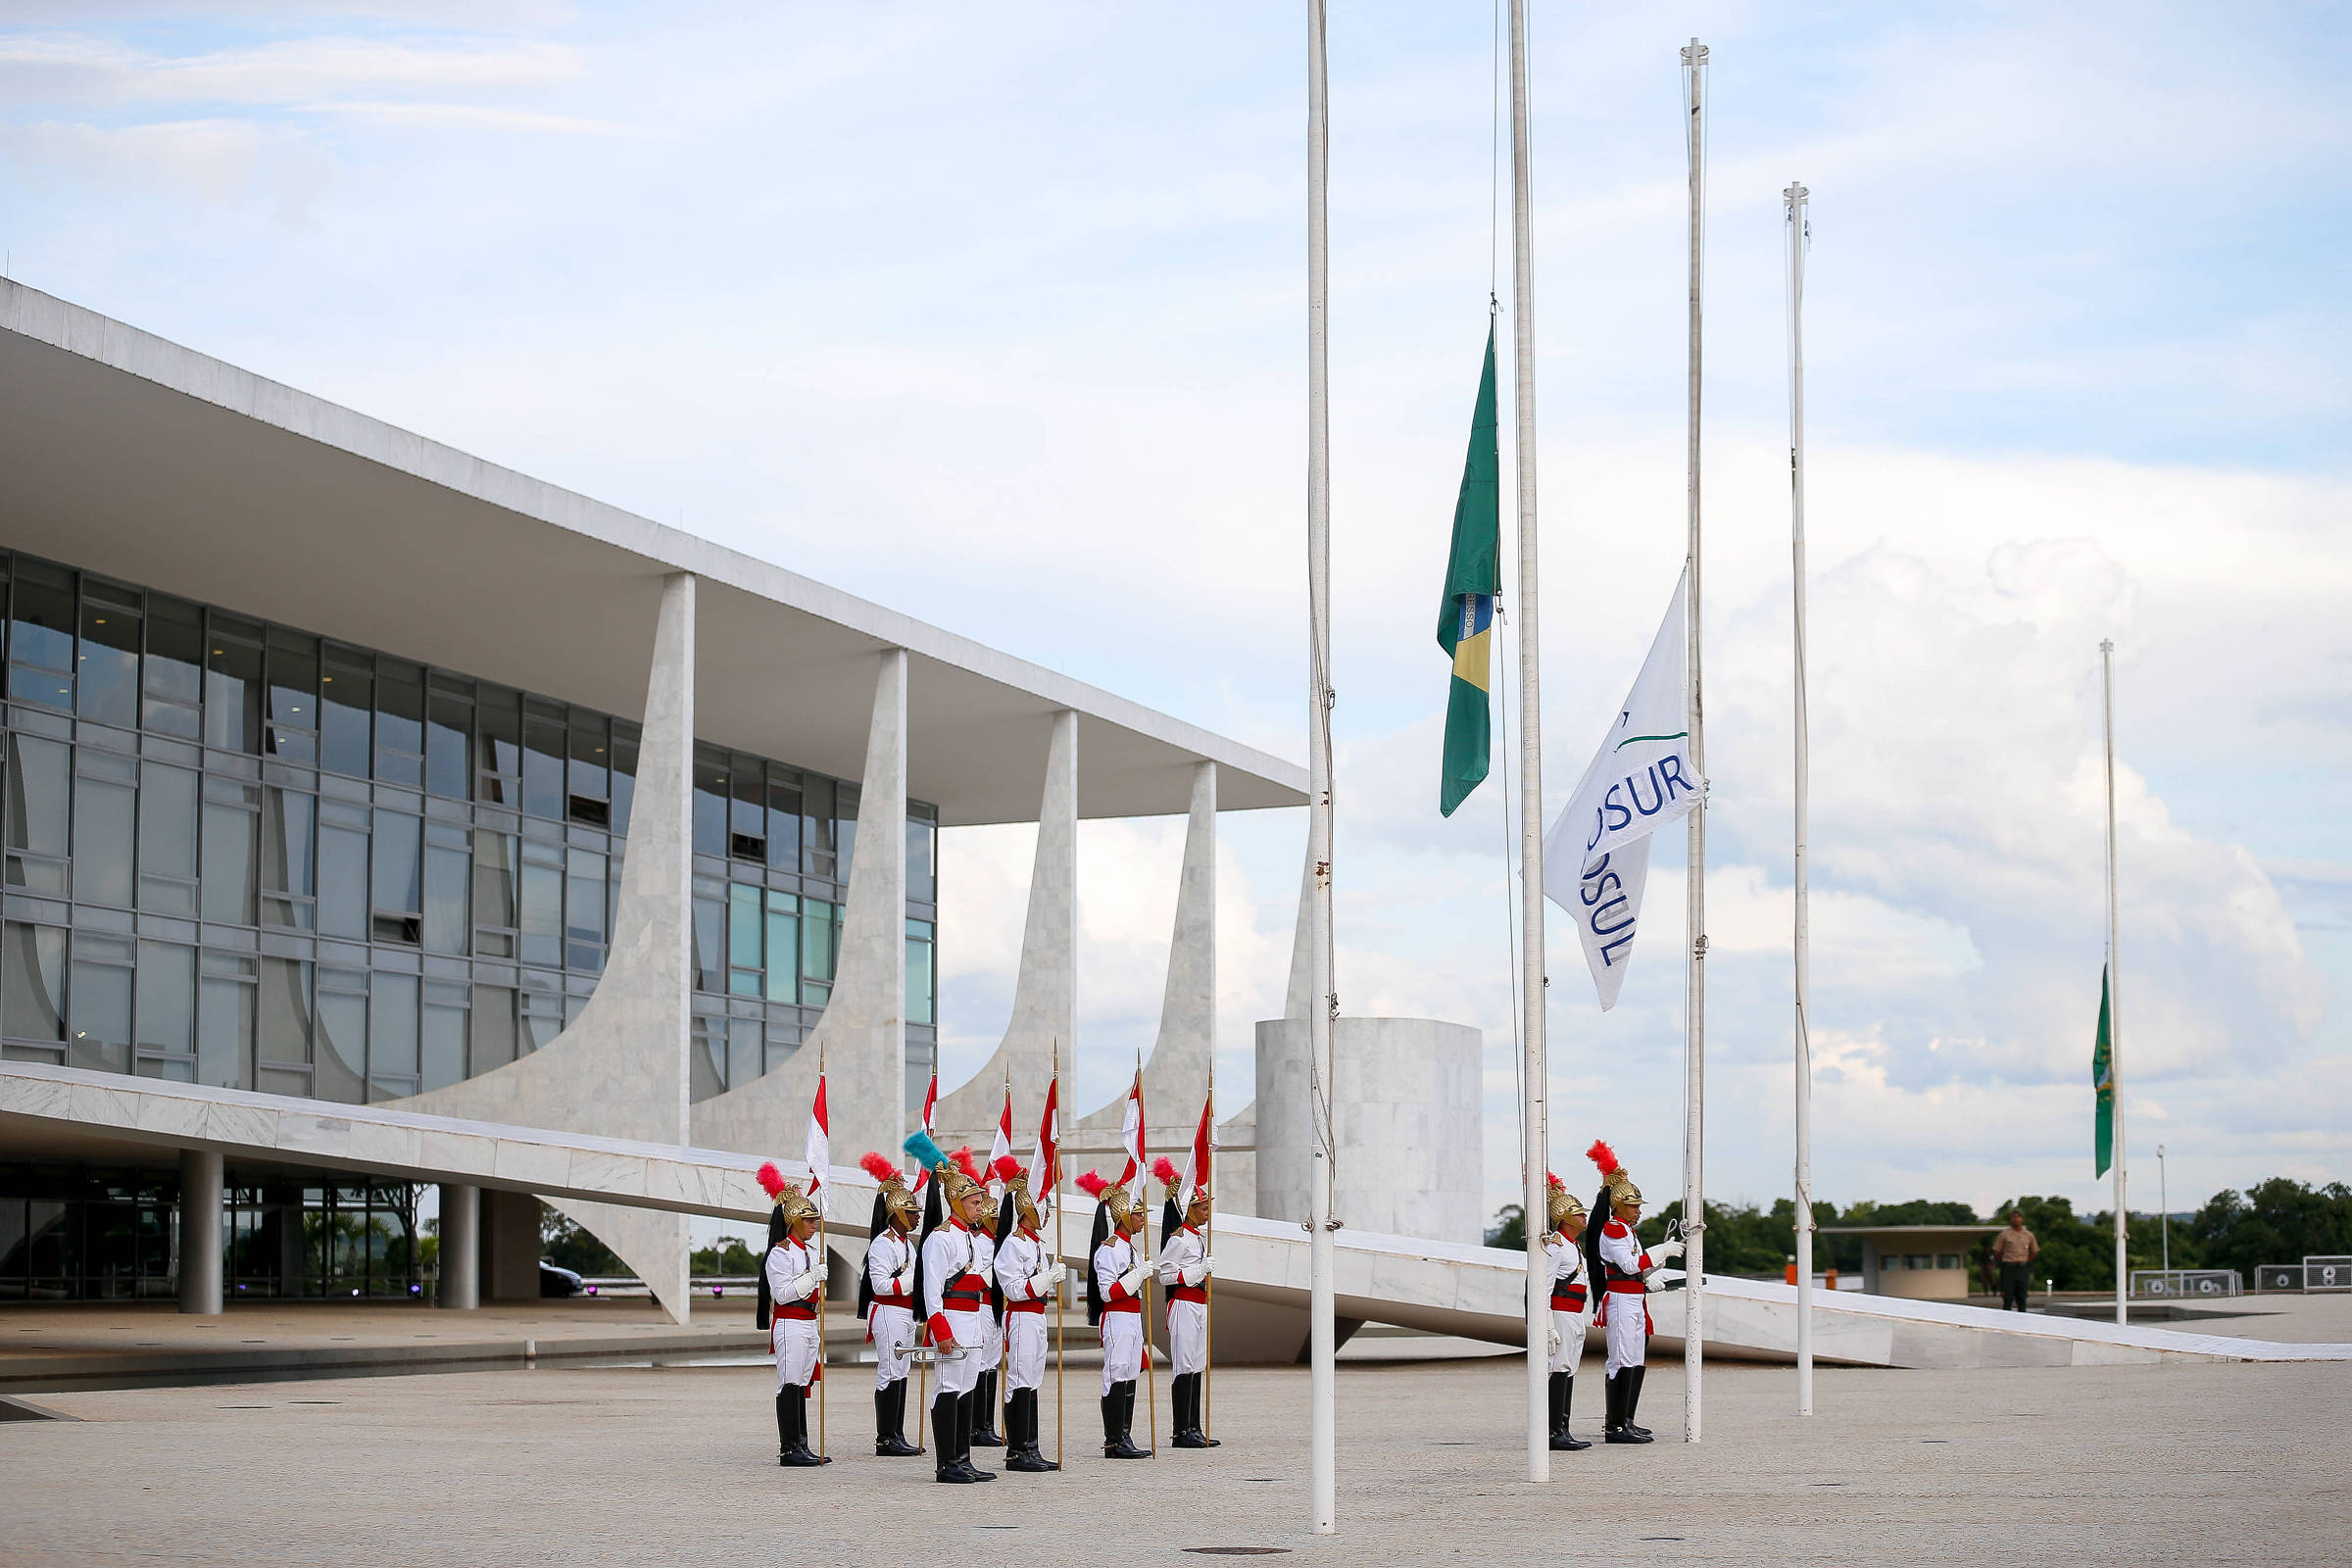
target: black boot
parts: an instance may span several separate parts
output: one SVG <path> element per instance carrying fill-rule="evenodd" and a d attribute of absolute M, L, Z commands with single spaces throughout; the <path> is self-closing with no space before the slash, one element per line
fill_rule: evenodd
<path fill-rule="evenodd" d="M 1623 1417 L 1626 1429 L 1644 1442 L 1652 1441 L 1654 1435 L 1646 1428 L 1636 1424 L 1635 1417 L 1642 1395 L 1646 1369 L 1644 1365 L 1625 1369 L 1623 1375 L 1630 1377 L 1630 1383 L 1626 1396 Z"/>
<path fill-rule="evenodd" d="M 1118 1445 L 1117 1396 L 1114 1386 L 1114 1390 L 1102 1396 L 1100 1401 L 1103 1432 L 1103 1453 L 1106 1458 L 1114 1456 L 1113 1450 Z"/>
<path fill-rule="evenodd" d="M 1622 1372 L 1606 1375 L 1604 1382 L 1605 1420 L 1603 1442 L 1609 1445 L 1634 1444 L 1645 1441 L 1627 1432 L 1624 1423 L 1624 1413 L 1627 1392 L 1630 1387 L 1630 1379 Z"/>
<path fill-rule="evenodd" d="M 1005 1466 L 1006 1470 L 1028 1473 L 1058 1471 L 1059 1465 L 1043 1457 L 1040 1443 L 1040 1422 L 1037 1389 L 1013 1391 L 1007 1410 L 1008 1434 L 1011 1441 Z"/>
<path fill-rule="evenodd" d="M 1004 1446 L 1004 1439 L 996 1429 L 998 1401 L 997 1396 L 999 1374 L 994 1371 L 980 1373 L 973 1395 L 974 1424 L 970 1441 L 974 1446 Z"/>
<path fill-rule="evenodd" d="M 1152 1456 L 1150 1450 L 1136 1446 L 1132 1442 L 1131 1431 L 1137 1385 L 1134 1380 L 1118 1383 L 1106 1403 L 1110 1414 L 1112 1438 L 1105 1446 L 1105 1457 L 1117 1459 L 1147 1459 Z"/>
<path fill-rule="evenodd" d="M 960 1461 L 957 1442 L 959 1395 L 941 1393 L 934 1397 L 931 1407 L 932 1440 L 936 1449 L 935 1480 L 942 1483 L 966 1484 L 978 1479 L 978 1473 Z"/>
<path fill-rule="evenodd" d="M 992 1482 L 997 1478 L 996 1473 L 977 1466 L 972 1451 L 983 1391 L 976 1387 L 960 1397 L 958 1444 L 961 1462 L 977 1481 Z"/>
<path fill-rule="evenodd" d="M 793 1408 L 786 1390 L 780 1388 L 775 1396 L 775 1412 L 779 1446 L 779 1466 L 789 1466 L 792 1462 L 791 1456 L 795 1446 L 793 1428 Z"/>
<path fill-rule="evenodd" d="M 906 1381 L 901 1378 L 875 1394 L 877 1435 L 874 1449 L 876 1456 L 914 1456 L 922 1451 L 906 1441 L 903 1430 Z"/>
<path fill-rule="evenodd" d="M 808 1446 L 806 1410 L 807 1388 L 787 1386 L 779 1395 L 779 1430 L 784 1446 L 779 1457 L 779 1465 L 786 1467 L 816 1467 L 830 1462 L 829 1458 L 815 1454 Z"/>
<path fill-rule="evenodd" d="M 1551 1423 L 1548 1446 L 1555 1451 L 1577 1451 L 1590 1447 L 1592 1444 L 1574 1438 L 1568 1425 L 1573 1384 L 1572 1374 L 1561 1372 L 1551 1374 L 1549 1383 Z"/>

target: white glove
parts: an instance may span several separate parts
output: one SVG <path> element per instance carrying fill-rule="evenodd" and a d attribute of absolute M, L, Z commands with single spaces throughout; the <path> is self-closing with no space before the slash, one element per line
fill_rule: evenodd
<path fill-rule="evenodd" d="M 1038 1287 L 1041 1293 L 1054 1291 L 1058 1288 L 1067 1276 L 1067 1268 L 1061 1263 L 1056 1261 L 1049 1264 L 1038 1278 Z"/>
<path fill-rule="evenodd" d="M 1667 1288 L 1661 1267 L 1654 1267 L 1642 1271 L 1642 1278 L 1646 1291 L 1652 1293 L 1660 1292 Z"/>
<path fill-rule="evenodd" d="M 1210 1272 L 1209 1260 L 1205 1258 L 1197 1263 L 1183 1268 L 1179 1271 L 1179 1279 L 1185 1285 L 1196 1288 L 1201 1285 L 1209 1278 Z"/>
<path fill-rule="evenodd" d="M 1685 1244 L 1679 1240 L 1669 1240 L 1647 1250 L 1654 1263 L 1662 1265 L 1682 1255 L 1685 1250 Z"/>
<path fill-rule="evenodd" d="M 1199 1266 L 1204 1275 L 1214 1271 L 1214 1261 L 1213 1256 L 1204 1253 Z"/>
<path fill-rule="evenodd" d="M 1556 1328 L 1547 1329 L 1547 1354 L 1556 1355 L 1560 1350 L 1562 1343 L 1560 1334 Z"/>
<path fill-rule="evenodd" d="M 1139 1297 L 1144 1280 L 1151 1271 L 1150 1264 L 1139 1261 L 1122 1276 L 1118 1283 L 1130 1297 Z"/>
<path fill-rule="evenodd" d="M 795 1299 L 807 1299 L 815 1294 L 821 1287 L 825 1279 L 824 1270 L 811 1269 L 799 1276 L 793 1283 Z"/>

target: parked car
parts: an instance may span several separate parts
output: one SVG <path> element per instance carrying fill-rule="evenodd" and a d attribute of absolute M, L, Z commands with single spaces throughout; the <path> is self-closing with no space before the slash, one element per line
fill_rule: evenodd
<path fill-rule="evenodd" d="M 583 1277 L 576 1272 L 542 1259 L 539 1264 L 539 1294 L 541 1298 L 568 1298 L 581 1293 L 584 1287 Z"/>

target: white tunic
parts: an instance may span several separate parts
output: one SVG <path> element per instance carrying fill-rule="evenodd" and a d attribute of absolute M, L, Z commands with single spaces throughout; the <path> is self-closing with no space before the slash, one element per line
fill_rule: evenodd
<path fill-rule="evenodd" d="M 1209 1276 L 1206 1243 L 1200 1232 L 1187 1223 L 1170 1236 L 1161 1252 L 1156 1267 L 1157 1277 L 1167 1293 L 1170 1359 L 1174 1371 L 1179 1375 L 1201 1373 L 1207 1366 L 1207 1309 L 1205 1301 L 1186 1298 L 1193 1292 L 1205 1293 Z"/>
<path fill-rule="evenodd" d="M 1015 1230 L 996 1251 L 995 1273 L 1005 1303 L 1002 1334 L 1007 1390 L 1041 1388 L 1049 1341 L 1049 1310 L 1054 1292 L 1043 1283 L 1051 1261 L 1041 1236 L 1026 1230 Z"/>
<path fill-rule="evenodd" d="M 950 1304 L 945 1300 L 950 1285 L 973 1275 L 974 1233 L 956 1220 L 936 1228 L 922 1245 L 923 1305 L 935 1346 L 940 1346 L 938 1392 L 943 1395 L 960 1395 L 972 1391 L 982 1370 L 981 1355 L 992 1325 L 986 1302 Z M 942 1344 L 943 1336 L 961 1353 L 950 1353 Z"/>
<path fill-rule="evenodd" d="M 989 1326 L 982 1356 L 981 1371 L 995 1370 L 1001 1363 L 1003 1351 L 1003 1332 L 994 1307 L 984 1302 L 983 1310 L 988 1316 Z M 996 1244 L 992 1232 L 984 1229 L 972 1232 L 974 1248 L 974 1271 L 986 1278 L 993 1278 Z"/>
<path fill-rule="evenodd" d="M 775 1311 L 771 1323 L 771 1348 L 775 1354 L 779 1392 L 787 1385 L 806 1388 L 816 1378 L 820 1339 L 814 1298 L 824 1284 L 815 1244 L 786 1241 L 769 1250 L 762 1266 Z M 819 1271 L 814 1282 L 805 1286 L 800 1281 L 814 1269 Z"/>
<path fill-rule="evenodd" d="M 1645 1296 L 1627 1292 L 1604 1292 L 1599 1319 L 1605 1330 L 1607 1349 L 1604 1372 L 1611 1377 L 1623 1368 L 1642 1366 L 1645 1362 L 1648 1317 Z M 1602 1259 L 1620 1274 L 1637 1276 L 1651 1265 L 1648 1254 L 1629 1226 L 1613 1218 L 1604 1225 L 1597 1249 Z"/>
<path fill-rule="evenodd" d="M 1551 1325 L 1559 1344 L 1551 1350 L 1547 1365 L 1549 1372 L 1574 1374 L 1582 1357 L 1587 1330 L 1586 1306 L 1561 1307 L 1558 1303 L 1563 1299 L 1573 1300 L 1576 1291 L 1587 1286 L 1587 1266 L 1579 1244 L 1554 1230 L 1546 1239 L 1545 1250 L 1549 1264 L 1549 1293 L 1552 1299 Z"/>
<path fill-rule="evenodd" d="M 870 1242 L 866 1264 L 868 1284 L 875 1300 L 869 1316 L 869 1333 L 875 1347 L 877 1390 L 882 1392 L 910 1374 L 909 1354 L 914 1343 L 911 1292 L 915 1258 L 914 1248 L 908 1239 L 887 1228 Z M 886 1304 L 885 1298 L 907 1298 L 907 1305 Z"/>
<path fill-rule="evenodd" d="M 1135 1381 L 1140 1376 L 1144 1340 L 1140 1294 L 1130 1295 L 1120 1281 L 1136 1263 L 1136 1251 L 1130 1240 L 1114 1227 L 1105 1242 L 1094 1251 L 1093 1263 L 1095 1281 L 1104 1306 L 1099 1326 L 1103 1355 L 1103 1394 L 1108 1395 L 1117 1384 Z"/>

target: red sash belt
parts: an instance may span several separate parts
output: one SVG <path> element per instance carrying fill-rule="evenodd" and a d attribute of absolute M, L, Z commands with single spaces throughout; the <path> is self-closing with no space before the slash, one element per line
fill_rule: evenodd
<path fill-rule="evenodd" d="M 814 1321 L 818 1315 L 815 1309 L 804 1303 L 779 1303 L 774 1309 L 774 1317 L 779 1320 Z"/>
<path fill-rule="evenodd" d="M 1102 1309 L 1105 1316 L 1114 1313 L 1132 1313 L 1141 1315 L 1142 1307 L 1140 1299 L 1132 1298 L 1105 1300 Z"/>
<path fill-rule="evenodd" d="M 905 1295 L 896 1295 L 882 1296 L 878 1295 L 872 1298 L 871 1304 L 875 1307 L 895 1307 L 911 1310 L 913 1305 L 911 1298 Z"/>
<path fill-rule="evenodd" d="M 1025 1300 L 1008 1300 L 1005 1304 L 1007 1313 L 1032 1313 L 1042 1315 L 1045 1310 L 1045 1302 L 1039 1298 Z"/>
<path fill-rule="evenodd" d="M 965 1273 L 951 1280 L 943 1291 L 943 1301 L 950 1309 L 976 1310 L 988 1300 L 988 1282 L 978 1273 Z"/>
<path fill-rule="evenodd" d="M 1553 1310 L 1580 1311 L 1587 1305 L 1588 1296 L 1586 1288 L 1580 1285 L 1570 1287 L 1551 1296 L 1550 1303 Z"/>
<path fill-rule="evenodd" d="M 1168 1288 L 1168 1298 L 1172 1301 L 1189 1301 L 1206 1304 L 1208 1294 L 1204 1288 L 1179 1284 Z"/>
<path fill-rule="evenodd" d="M 1647 1287 L 1641 1279 L 1611 1279 L 1604 1288 L 1611 1294 L 1644 1295 L 1647 1291 Z"/>

